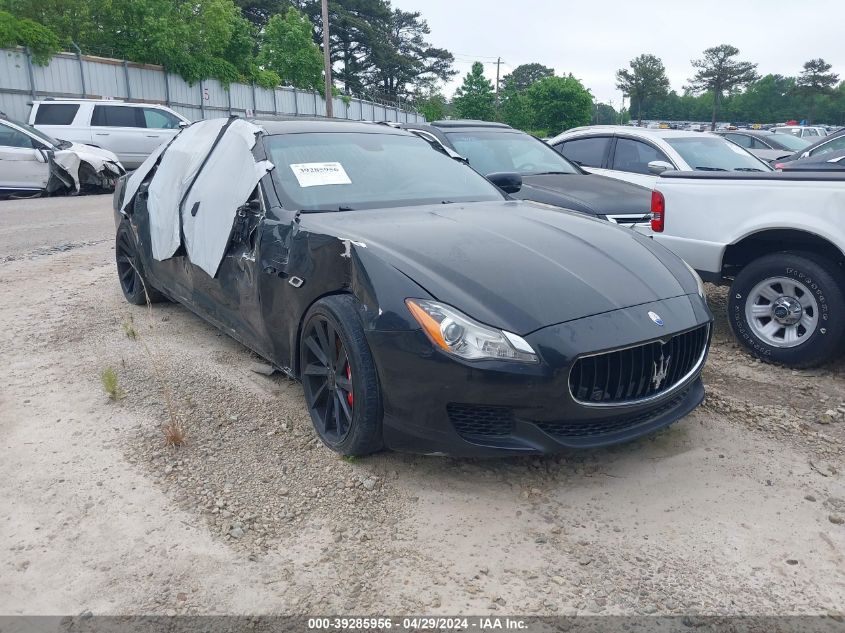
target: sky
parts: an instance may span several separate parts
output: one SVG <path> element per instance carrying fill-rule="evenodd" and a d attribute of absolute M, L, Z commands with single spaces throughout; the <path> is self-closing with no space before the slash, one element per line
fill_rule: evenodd
<path fill-rule="evenodd" d="M 494 82 L 496 75 L 496 57 L 502 58 L 502 77 L 520 64 L 535 62 L 554 68 L 558 75 L 570 73 L 582 81 L 598 101 L 620 105 L 622 96 L 615 86 L 615 72 L 641 53 L 651 53 L 663 59 L 672 88 L 680 92 L 693 73 L 690 60 L 701 57 L 703 49 L 728 42 L 740 49 L 739 59 L 758 63 L 758 74 L 798 75 L 807 59 L 822 57 L 845 80 L 845 0 L 706 0 L 702 1 L 604 0 L 596 2 L 557 0 L 392 0 L 393 6 L 408 11 L 420 11 L 431 30 L 429 41 L 454 53 L 458 75 L 443 88 L 450 98 L 475 60 L 485 63 L 485 74 Z"/>

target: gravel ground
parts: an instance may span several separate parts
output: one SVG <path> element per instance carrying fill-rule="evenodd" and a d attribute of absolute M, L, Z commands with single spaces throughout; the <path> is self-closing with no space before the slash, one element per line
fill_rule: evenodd
<path fill-rule="evenodd" d="M 845 481 L 842 473 L 845 436 L 845 361 L 813 371 L 793 371 L 756 362 L 737 347 L 725 321 L 726 291 L 710 287 L 710 301 L 719 321 L 705 374 L 708 396 L 702 408 L 669 429 L 628 445 L 549 457 L 479 461 L 386 454 L 346 461 L 323 448 L 312 432 L 298 383 L 254 371 L 261 360 L 178 305 L 137 308 L 122 301 L 114 270 L 110 198 L 98 196 L 0 203 L 0 463 L 0 614 L 349 613 L 650 614 L 654 613 L 797 614 L 837 612 L 845 607 Z M 188 435 L 185 447 L 165 448 L 161 428 L 168 421 L 167 394 Z M 107 366 L 115 369 L 124 397 L 112 402 L 104 394 L 99 375 Z"/>

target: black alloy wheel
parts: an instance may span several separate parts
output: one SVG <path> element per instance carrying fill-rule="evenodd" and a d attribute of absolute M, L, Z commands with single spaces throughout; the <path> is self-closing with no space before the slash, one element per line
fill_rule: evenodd
<path fill-rule="evenodd" d="M 127 301 L 134 305 L 144 305 L 148 302 L 153 303 L 159 302 L 165 299 L 162 294 L 150 286 L 142 274 L 137 253 L 136 242 L 129 226 L 124 222 L 119 227 L 116 238 L 115 253 L 118 276 L 121 289 Z"/>
<path fill-rule="evenodd" d="M 327 297 L 318 301 L 307 313 L 300 340 L 300 376 L 307 405 L 316 431 L 322 441 L 332 450 L 345 455 L 366 455 L 382 448 L 381 418 L 382 412 L 379 383 L 373 359 L 356 309 L 357 303 L 354 297 L 342 295 Z"/>

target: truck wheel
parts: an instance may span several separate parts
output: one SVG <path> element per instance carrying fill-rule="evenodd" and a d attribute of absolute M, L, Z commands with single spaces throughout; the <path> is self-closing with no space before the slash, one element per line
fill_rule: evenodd
<path fill-rule="evenodd" d="M 808 253 L 785 252 L 760 257 L 741 270 L 731 287 L 729 305 L 729 323 L 738 340 L 754 355 L 766 361 L 794 367 L 811 367 L 827 362 L 840 352 L 845 333 L 845 276 L 835 263 Z"/>

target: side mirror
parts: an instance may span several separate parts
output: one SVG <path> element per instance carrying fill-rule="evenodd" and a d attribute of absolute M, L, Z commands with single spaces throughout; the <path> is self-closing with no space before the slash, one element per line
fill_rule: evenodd
<path fill-rule="evenodd" d="M 515 172 L 496 172 L 486 175 L 487 179 L 495 185 L 507 193 L 515 193 L 520 191 L 522 186 L 522 178 L 520 174 Z"/>
<path fill-rule="evenodd" d="M 182 129 L 187 127 L 190 126 L 190 122 L 180 121 L 178 125 L 178 128 Z"/>
<path fill-rule="evenodd" d="M 648 168 L 650 173 L 658 175 L 668 170 L 672 170 L 675 168 L 671 164 L 665 161 L 652 161 L 648 163 Z"/>

